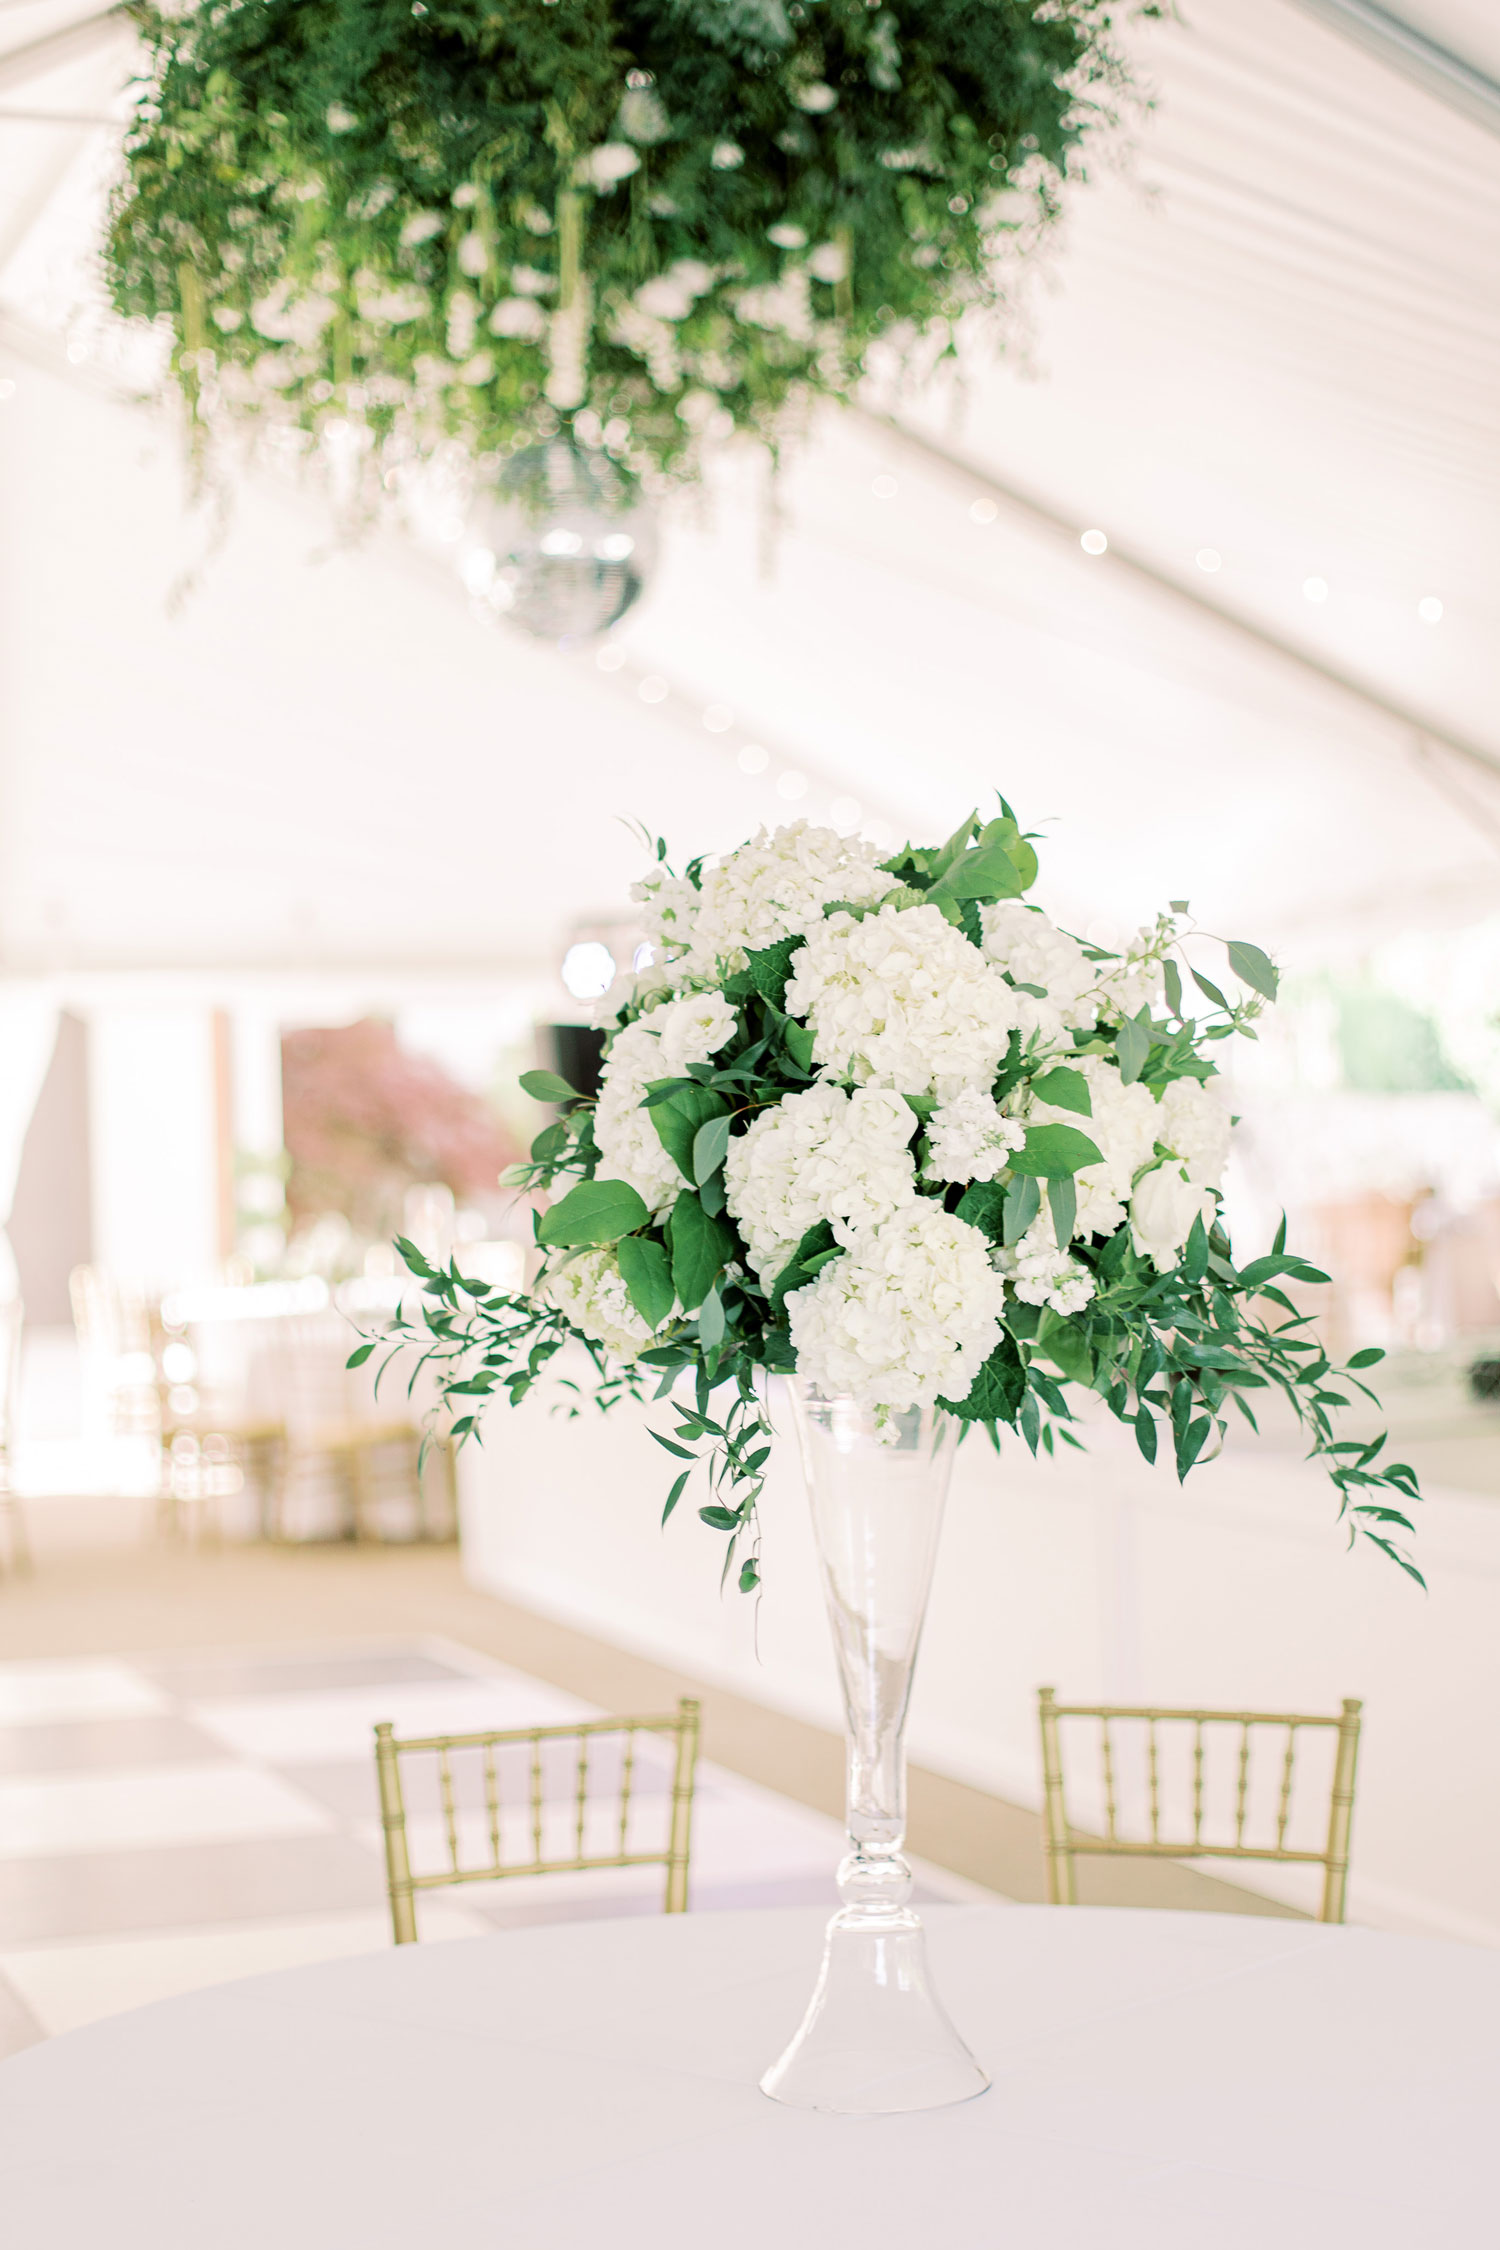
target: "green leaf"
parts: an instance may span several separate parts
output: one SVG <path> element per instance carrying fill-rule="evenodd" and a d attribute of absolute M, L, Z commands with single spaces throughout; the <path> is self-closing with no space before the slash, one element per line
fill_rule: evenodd
<path fill-rule="evenodd" d="M 1277 997 L 1279 973 L 1268 955 L 1260 948 L 1246 941 L 1230 941 L 1227 946 L 1229 964 L 1236 976 L 1267 1000 L 1274 1001 Z"/>
<path fill-rule="evenodd" d="M 1033 1093 L 1049 1104 L 1086 1116 L 1093 1116 L 1088 1080 L 1082 1071 L 1063 1066 L 1051 1069 L 1031 1082 Z"/>
<path fill-rule="evenodd" d="M 1003 1238 L 1004 1213 L 1008 1191 L 996 1181 L 973 1183 L 966 1191 L 957 1206 L 955 1215 L 987 1236 L 991 1241 L 998 1242 Z"/>
<path fill-rule="evenodd" d="M 542 1129 L 534 1138 L 530 1146 L 530 1159 L 539 1164 L 549 1164 L 554 1157 L 559 1156 L 572 1140 L 572 1132 L 568 1123 L 559 1120 Z"/>
<path fill-rule="evenodd" d="M 1196 985 L 1213 1004 L 1227 1012 L 1230 1004 L 1221 990 L 1214 984 L 1195 969 L 1190 967 L 1190 972 Z"/>
<path fill-rule="evenodd" d="M 926 895 L 934 904 L 947 899 L 991 902 L 1018 897 L 1037 879 L 1037 860 L 1031 845 L 1020 835 L 1015 820 L 1003 816 L 984 825 L 971 849 L 962 850 L 943 870 Z"/>
<path fill-rule="evenodd" d="M 349 1356 L 345 1363 L 347 1368 L 354 1369 L 364 1364 L 372 1355 L 376 1348 L 375 1342 L 366 1342 L 357 1347 Z"/>
<path fill-rule="evenodd" d="M 1047 1355 L 1068 1379 L 1091 1385 L 1095 1372 L 1094 1354 L 1085 1336 L 1074 1323 L 1050 1310 L 1045 1311 L 1037 1333 L 1036 1348 Z"/>
<path fill-rule="evenodd" d="M 964 1399 L 954 1402 L 941 1398 L 938 1404 L 958 1419 L 967 1422 L 1003 1422 L 1014 1427 L 1017 1412 L 1026 1393 L 1026 1376 L 1013 1337 L 1004 1333 L 1000 1342 L 980 1369 Z"/>
<path fill-rule="evenodd" d="M 545 1103 L 556 1104 L 574 1101 L 581 1098 L 575 1089 L 556 1073 L 545 1069 L 533 1069 L 522 1073 L 519 1080 L 520 1088 L 534 1099 Z"/>
<path fill-rule="evenodd" d="M 1010 1248 L 1023 1237 L 1038 1215 L 1041 1205 L 1041 1189 L 1038 1179 L 1022 1174 L 1011 1181 L 1005 1192 L 1003 1215 L 1003 1243 Z"/>
<path fill-rule="evenodd" d="M 663 1510 L 661 1521 L 664 1526 L 679 1501 L 692 1473 L 690 1469 L 681 1472 L 673 1483 Z"/>
<path fill-rule="evenodd" d="M 1148 1407 L 1141 1406 L 1134 1419 L 1134 1428 L 1139 1449 L 1148 1464 L 1155 1464 L 1157 1452 L 1157 1434 L 1155 1421 Z"/>
<path fill-rule="evenodd" d="M 1122 1082 L 1127 1085 L 1135 1083 L 1140 1077 L 1151 1051 L 1151 1039 L 1146 1024 L 1137 1018 L 1126 1018 L 1121 1024 L 1116 1036 L 1116 1049 Z"/>
<path fill-rule="evenodd" d="M 1181 1020 L 1183 1014 L 1183 989 L 1180 971 L 1176 962 L 1169 958 L 1162 962 L 1163 979 L 1167 1003 L 1170 1013 Z"/>
<path fill-rule="evenodd" d="M 831 1224 L 821 1221 L 804 1233 L 790 1259 L 777 1275 L 771 1290 L 772 1309 L 780 1310 L 787 1294 L 809 1281 L 838 1250 Z"/>
<path fill-rule="evenodd" d="M 1366 1347 L 1352 1355 L 1347 1364 L 1351 1369 L 1364 1368 L 1378 1363 L 1386 1356 L 1384 1350 L 1378 1347 Z"/>
<path fill-rule="evenodd" d="M 1207 1236 L 1201 1213 L 1194 1220 L 1183 1251 L 1181 1267 L 1184 1277 L 1191 1285 L 1203 1280 L 1207 1268 L 1208 1250 Z"/>
<path fill-rule="evenodd" d="M 727 1531 L 736 1530 L 740 1518 L 733 1512 L 717 1504 L 705 1506 L 699 1509 L 700 1519 L 712 1528 Z"/>
<path fill-rule="evenodd" d="M 408 1238 L 397 1236 L 394 1245 L 409 1270 L 420 1277 L 427 1279 L 435 1278 L 435 1270 L 421 1251 Z"/>
<path fill-rule="evenodd" d="M 659 1328 L 673 1310 L 674 1294 L 670 1265 L 663 1243 L 649 1236 L 631 1235 L 620 1242 L 617 1254 L 622 1276 L 631 1301 L 636 1310 L 653 1330 Z"/>
<path fill-rule="evenodd" d="M 747 952 L 748 972 L 757 991 L 779 1009 L 784 1006 L 785 987 L 791 972 L 792 955 L 806 942 L 800 933 L 782 939 L 769 947 L 751 950 Z"/>
<path fill-rule="evenodd" d="M 722 1341 L 725 1333 L 725 1318 L 722 1298 L 717 1288 L 711 1287 L 705 1295 L 699 1310 L 698 1324 L 700 1344 L 705 1353 L 714 1351 Z"/>
<path fill-rule="evenodd" d="M 751 1557 L 742 1564 L 738 1582 L 740 1591 L 747 1594 L 754 1591 L 759 1582 L 758 1563 Z"/>
<path fill-rule="evenodd" d="M 796 1019 L 792 1018 L 786 1021 L 784 1034 L 786 1049 L 799 1069 L 810 1072 L 814 1066 L 815 1035 L 807 1026 Z"/>
<path fill-rule="evenodd" d="M 692 1144 L 692 1178 L 700 1187 L 720 1169 L 724 1162 L 730 1133 L 730 1119 L 728 1114 L 711 1118 L 698 1129 Z"/>
<path fill-rule="evenodd" d="M 728 1105 L 721 1095 L 694 1082 L 686 1082 L 675 1085 L 648 1109 L 660 1140 L 686 1179 L 694 1182 L 694 1153 L 696 1138 L 701 1127 L 710 1120 L 727 1115 Z M 658 1081 L 648 1088 L 648 1093 L 656 1093 L 664 1082 Z"/>
<path fill-rule="evenodd" d="M 649 1215 L 645 1203 L 635 1189 L 618 1180 L 597 1179 L 580 1182 L 540 1217 L 537 1239 L 548 1247 L 577 1247 L 610 1244 L 646 1225 Z"/>
<path fill-rule="evenodd" d="M 1070 1176 L 1085 1166 L 1103 1161 L 1102 1152 L 1090 1138 L 1074 1128 L 1057 1123 L 1027 1129 L 1024 1149 L 1009 1155 L 1007 1162 L 1012 1174 L 1050 1179 Z"/>
<path fill-rule="evenodd" d="M 1053 1223 L 1055 1240 L 1059 1250 L 1066 1250 L 1071 1242 L 1077 1214 L 1077 1198 L 1075 1180 L 1070 1176 L 1050 1179 L 1048 1185 L 1048 1202 Z"/>
<path fill-rule="evenodd" d="M 696 1195 L 684 1190 L 676 1199 L 670 1221 L 671 1235 L 672 1277 L 676 1295 L 685 1312 L 696 1312 L 731 1254 L 734 1242 L 727 1228 L 704 1211 Z"/>
<path fill-rule="evenodd" d="M 696 1463 L 696 1458 L 689 1449 L 663 1436 L 657 1431 L 648 1429 L 647 1433 L 665 1450 L 677 1458 Z"/>

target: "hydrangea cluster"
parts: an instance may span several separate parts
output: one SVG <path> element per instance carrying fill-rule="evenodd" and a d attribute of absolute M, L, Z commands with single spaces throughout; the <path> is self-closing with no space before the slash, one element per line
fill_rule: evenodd
<path fill-rule="evenodd" d="M 855 1234 L 845 1255 L 827 1264 L 812 1283 L 788 1296 L 791 1335 L 799 1366 L 826 1393 L 844 1393 L 874 1412 L 878 1426 L 895 1436 L 891 1416 L 905 1409 L 965 1395 L 998 1342 L 1005 1303 L 1005 1283 L 990 1261 L 983 1236 L 931 1200 L 919 1199 L 887 1224 Z"/>
<path fill-rule="evenodd" d="M 731 1141 L 725 1169 L 727 1207 L 747 1242 L 750 1265 L 764 1283 L 774 1282 L 805 1234 L 822 1220 L 831 1223 L 836 1239 L 847 1245 L 855 1231 L 872 1228 L 916 1201 L 915 1165 L 910 1148 L 914 1119 L 903 1097 L 886 1090 L 858 1088 L 848 1092 L 829 1081 L 822 1081 L 757 1116 L 743 1135 Z"/>
<path fill-rule="evenodd" d="M 884 896 L 894 887 L 892 877 L 877 866 L 874 845 L 800 820 L 770 834 L 762 828 L 751 841 L 704 870 L 697 890 L 684 879 L 656 872 L 633 887 L 632 896 L 644 906 L 647 936 L 681 983 L 712 982 L 722 973 L 743 970 L 749 952 L 818 928 L 831 902 L 861 903 Z"/>
<path fill-rule="evenodd" d="M 1047 1208 L 1017 1244 L 996 1254 L 996 1265 L 1013 1287 L 1016 1298 L 1022 1303 L 1046 1307 L 1066 1317 L 1082 1310 L 1094 1296 L 1095 1284 L 1089 1269 L 1057 1244 L 1051 1209 Z"/>
<path fill-rule="evenodd" d="M 680 1170 L 659 1135 L 644 1099 L 650 1083 L 678 1074 L 694 1063 L 706 1062 L 732 1036 L 738 1019 L 721 994 L 688 994 L 619 1029 L 601 1076 L 601 1089 L 594 1117 L 594 1136 L 604 1173 L 632 1187 L 653 1214 L 671 1206 L 683 1182 Z"/>
<path fill-rule="evenodd" d="M 815 929 L 795 957 L 785 1007 L 810 1025 L 815 1062 L 833 1076 L 917 1096 L 935 1093 L 941 1098 L 991 1085 L 1018 1021 L 1015 994 L 987 968 L 984 958 L 934 905 L 886 906 L 861 918 L 835 910 Z"/>

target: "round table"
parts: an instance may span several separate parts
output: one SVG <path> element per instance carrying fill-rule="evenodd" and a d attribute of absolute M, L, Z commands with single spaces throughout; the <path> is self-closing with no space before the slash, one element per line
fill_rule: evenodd
<path fill-rule="evenodd" d="M 780 2108 L 755 2083 L 799 2019 L 814 1976 L 824 1915 L 806 1910 L 554 1924 L 247 1979 L 114 2018 L 24 2052 L 0 2067 L 0 2235 L 18 2250 L 363 2250 L 399 2245 L 491 2250 L 837 2250 L 866 2236 L 917 2250 L 1099 2250 L 1412 2249 L 1493 2239 L 1492 2132 L 1500 2098 L 1500 1956 L 1464 1947 L 1280 1919 L 1079 1909 L 953 1907 L 927 1913 L 933 1968 L 953 2016 L 995 2081 L 977 2101 L 924 2116 L 844 2120 Z"/>

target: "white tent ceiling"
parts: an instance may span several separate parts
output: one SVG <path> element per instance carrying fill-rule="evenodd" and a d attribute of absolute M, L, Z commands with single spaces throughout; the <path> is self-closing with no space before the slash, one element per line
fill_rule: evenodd
<path fill-rule="evenodd" d="M 123 398 L 121 340 L 100 325 L 87 266 L 112 129 L 58 121 L 118 114 L 133 50 L 118 15 L 45 49 L 37 44 L 84 13 L 77 0 L 8 0 L 0 10 L 0 374 L 16 385 L 0 409 L 0 957 L 8 965 L 544 964 L 574 922 L 616 907 L 638 858 L 615 813 L 637 814 L 694 850 L 846 794 L 893 827 L 935 830 L 997 787 L 1050 835 L 1043 895 L 1074 920 L 1128 923 L 1185 894 L 1209 924 L 1302 950 L 1500 906 L 1500 721 L 1492 696 L 1500 405 L 1500 93 L 1485 125 L 1484 73 L 1500 74 L 1500 32 L 1489 0 L 1403 0 L 1404 19 L 1470 69 L 1465 110 L 1369 34 L 1365 0 L 1186 0 L 1181 21 L 1142 28 L 1138 47 L 1157 105 L 1082 188 L 1006 357 L 976 334 L 956 384 L 820 420 L 780 481 L 781 527 L 766 571 L 760 465 L 731 459 L 710 494 L 675 511 L 654 593 L 621 633 L 621 669 L 547 651 L 478 623 L 441 567 L 391 538 L 333 555 L 313 504 L 267 481 L 239 493 L 225 543 L 175 610 L 167 596 L 205 549 L 207 524 L 188 513 L 171 425 Z M 751 738 L 773 754 L 761 777 L 735 764 Z M 1078 546 L 1093 525 L 1111 542 L 1098 558 Z M 810 784 L 795 802 L 775 788 L 790 771 Z"/>

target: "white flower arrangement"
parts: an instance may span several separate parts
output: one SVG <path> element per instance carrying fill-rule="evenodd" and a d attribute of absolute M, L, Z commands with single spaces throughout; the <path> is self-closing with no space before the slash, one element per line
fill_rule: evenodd
<path fill-rule="evenodd" d="M 544 1269 L 532 1296 L 493 1293 L 401 1246 L 436 1306 L 396 1332 L 421 1336 L 466 1436 L 488 1391 L 523 1397 L 551 1355 L 571 1338 L 594 1356 L 601 1402 L 691 1373 L 697 1389 L 664 1447 L 684 1462 L 667 1500 L 670 1515 L 706 1447 L 714 1488 L 700 1515 L 728 1536 L 744 1588 L 758 1582 L 754 1508 L 770 1446 L 765 1378 L 784 1371 L 866 1407 L 891 1435 L 908 1408 L 934 1408 L 1049 1450 L 1072 1421 L 1069 1393 L 1092 1389 L 1133 1432 L 1149 1461 L 1166 1442 L 1184 1476 L 1229 1412 L 1269 1385 L 1282 1390 L 1329 1468 L 1347 1524 L 1411 1568 L 1392 1539 L 1416 1490 L 1410 1469 L 1377 1463 L 1379 1446 L 1336 1439 L 1330 1415 L 1378 1352 L 1334 1370 L 1282 1286 L 1325 1279 L 1283 1246 L 1238 1268 L 1219 1209 L 1232 1121 L 1214 1084 L 1216 1043 L 1251 1028 L 1278 981 L 1268 956 L 1242 940 L 1227 946 L 1240 996 L 1231 1000 L 1194 965 L 1184 907 L 1158 919 L 1118 955 L 1080 941 L 1025 901 L 1037 862 L 1004 805 L 989 823 L 972 816 L 943 844 L 879 856 L 871 845 L 801 821 L 674 874 L 663 846 L 635 895 L 655 956 L 614 1018 L 594 1099 L 544 1071 L 521 1084 L 557 1108 L 516 1183 L 549 1197 L 536 1216 Z M 1209 1005 L 1189 1009 L 1184 970 Z"/>

